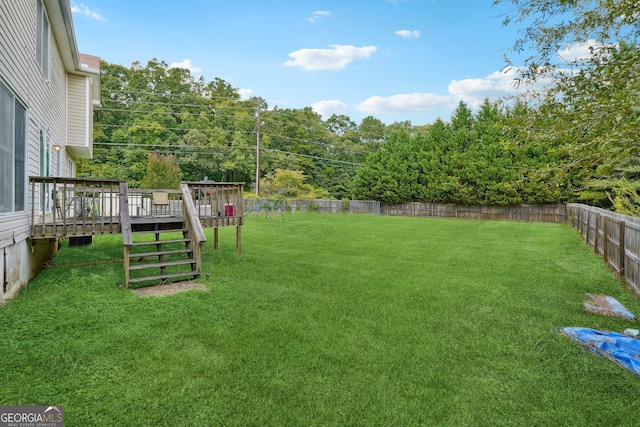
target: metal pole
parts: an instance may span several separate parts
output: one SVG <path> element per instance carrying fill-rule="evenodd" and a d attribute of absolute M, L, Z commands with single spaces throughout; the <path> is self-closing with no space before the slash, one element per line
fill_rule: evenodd
<path fill-rule="evenodd" d="M 255 193 L 257 197 L 259 197 L 260 187 L 260 139 L 261 117 L 261 98 L 258 98 L 257 115 L 257 125 L 256 144 L 257 142 L 256 151 L 256 182 Z"/>

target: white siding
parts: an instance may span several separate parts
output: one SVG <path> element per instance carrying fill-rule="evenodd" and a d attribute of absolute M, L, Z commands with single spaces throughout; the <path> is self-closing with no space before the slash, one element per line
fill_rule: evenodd
<path fill-rule="evenodd" d="M 92 145 L 91 118 L 91 80 L 89 77 L 76 75 L 68 75 L 68 139 L 67 141 L 69 150 L 74 150 L 82 157 L 90 157 Z"/>
<path fill-rule="evenodd" d="M 55 145 L 65 146 L 67 138 L 67 73 L 64 68 L 57 43 L 50 30 L 49 56 L 50 64 L 50 80 L 45 79 L 36 61 L 36 12 L 37 0 L 1 0 L 0 5 L 0 78 L 21 101 L 27 109 L 28 123 L 27 135 L 28 141 L 28 150 L 27 171 L 28 175 L 39 175 L 39 132 L 41 128 L 47 129 Z M 25 241 L 29 233 L 29 215 L 28 211 L 0 215 L 0 249 Z M 69 159 L 66 150 L 61 151 L 61 160 L 62 170 L 68 172 Z M 29 206 L 31 201 L 31 192 L 29 187 Z M 51 169 L 56 170 L 55 162 Z"/>
<path fill-rule="evenodd" d="M 36 60 L 36 10 L 37 0 L 0 1 L 0 77 L 28 109 L 28 154 L 27 167 L 28 175 L 39 175 L 39 132 L 41 128 L 47 129 L 52 139 L 53 143 L 64 147 L 67 139 L 67 74 L 63 66 L 57 44 L 50 31 L 49 57 L 50 63 L 50 80 L 45 80 Z M 28 212 L 0 215 L 0 248 L 25 238 L 29 230 Z M 66 151 L 62 150 L 61 161 L 63 170 L 67 170 L 68 160 Z M 52 170 L 56 169 L 53 163 Z"/>

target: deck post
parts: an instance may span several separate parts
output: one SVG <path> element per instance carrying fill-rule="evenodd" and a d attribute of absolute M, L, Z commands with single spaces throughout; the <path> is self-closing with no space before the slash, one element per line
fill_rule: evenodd
<path fill-rule="evenodd" d="M 236 227 L 236 253 L 237 257 L 240 257 L 241 255 L 241 226 L 239 225 L 237 226 Z"/>
<path fill-rule="evenodd" d="M 126 246 L 125 244 L 124 249 L 124 258 L 123 260 L 124 266 L 125 282 L 126 288 L 130 288 L 130 254 L 131 246 Z"/>

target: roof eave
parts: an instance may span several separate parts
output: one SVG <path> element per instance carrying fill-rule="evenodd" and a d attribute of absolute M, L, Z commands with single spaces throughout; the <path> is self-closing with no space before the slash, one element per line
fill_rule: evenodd
<path fill-rule="evenodd" d="M 61 55 L 63 64 L 67 72 L 78 72 L 82 71 L 81 69 L 78 50 L 73 26 L 72 13 L 69 0 L 43 0 L 49 18 L 51 29 Z"/>

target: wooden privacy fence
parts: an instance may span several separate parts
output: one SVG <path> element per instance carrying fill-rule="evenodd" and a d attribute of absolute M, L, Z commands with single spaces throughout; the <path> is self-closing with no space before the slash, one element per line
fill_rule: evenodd
<path fill-rule="evenodd" d="M 400 204 L 388 204 L 377 201 L 339 200 L 324 200 L 316 199 L 310 200 L 288 199 L 281 200 L 269 199 L 245 199 L 245 212 L 293 212 L 298 211 L 302 212 L 345 213 L 376 214 L 399 216 L 410 216 L 477 219 L 486 220 L 508 220 L 534 222 L 542 222 L 563 223 L 567 221 L 566 206 L 562 204 L 546 205 L 492 206 L 462 206 L 415 202 Z"/>
<path fill-rule="evenodd" d="M 345 213 L 380 214 L 380 210 L 381 203 L 377 201 L 337 200 L 311 199 L 281 199 L 259 198 L 244 198 L 245 212 L 264 213 L 297 212 Z"/>
<path fill-rule="evenodd" d="M 594 248 L 594 252 L 602 256 L 608 267 L 618 274 L 620 278 L 640 297 L 640 218 L 619 214 L 598 208 L 580 204 L 568 204 L 567 208 L 568 220 L 574 229 L 578 230 L 587 244 Z"/>
<path fill-rule="evenodd" d="M 565 205 L 559 204 L 547 205 L 490 206 L 474 205 L 475 206 L 448 205 L 433 203 L 426 203 L 413 202 L 401 204 L 382 204 L 380 213 L 388 215 L 413 216 L 457 218 L 488 220 L 508 220 L 532 222 L 542 222 L 561 223 L 566 222 L 566 212 Z"/>

